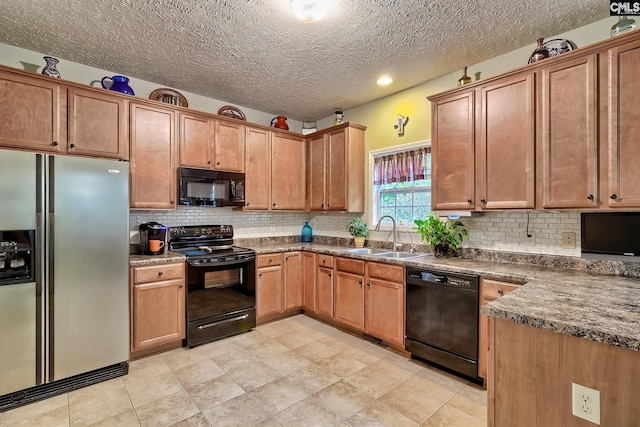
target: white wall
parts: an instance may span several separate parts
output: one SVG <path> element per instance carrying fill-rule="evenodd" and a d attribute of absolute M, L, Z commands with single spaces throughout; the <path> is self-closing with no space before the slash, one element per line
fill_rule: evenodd
<path fill-rule="evenodd" d="M 63 58 L 58 58 L 60 62 L 57 67 L 63 79 L 79 83 L 101 87 L 100 80 L 105 76 L 120 75 L 120 71 L 114 70 L 110 71 L 100 69 L 74 62 L 68 61 Z M 39 67 L 36 72 L 40 73 L 44 64 L 43 58 L 44 54 L 0 43 L 0 64 L 24 70 L 32 71 L 35 66 Z M 177 89 L 181 93 L 188 99 L 189 109 L 216 114 L 220 107 L 227 105 L 233 105 L 226 101 L 206 97 Z M 126 76 L 131 78 L 130 85 L 133 89 L 137 97 L 148 99 L 150 94 L 154 90 L 164 86 L 136 78 L 132 76 Z M 248 122 L 269 126 L 271 121 L 276 114 L 255 110 L 244 106 L 234 105 L 239 108 L 245 113 Z M 301 133 L 302 127 L 302 121 L 288 120 L 290 130 Z"/>

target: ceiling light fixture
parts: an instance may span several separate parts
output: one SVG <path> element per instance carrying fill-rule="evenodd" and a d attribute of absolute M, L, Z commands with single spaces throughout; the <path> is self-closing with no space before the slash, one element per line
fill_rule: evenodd
<path fill-rule="evenodd" d="M 292 6 L 293 12 L 296 18 L 306 23 L 310 23 L 315 22 L 323 18 L 328 9 L 327 0 L 292 0 Z"/>
<path fill-rule="evenodd" d="M 385 86 L 391 84 L 393 81 L 391 77 L 387 76 L 382 76 L 377 80 L 377 84 L 381 86 Z"/>

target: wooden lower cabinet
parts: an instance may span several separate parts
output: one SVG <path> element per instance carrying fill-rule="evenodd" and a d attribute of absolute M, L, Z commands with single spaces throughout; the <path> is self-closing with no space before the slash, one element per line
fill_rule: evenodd
<path fill-rule="evenodd" d="M 316 312 L 318 315 L 327 319 L 333 319 L 334 315 L 334 283 L 333 256 L 323 255 L 318 255 L 318 264 L 316 276 Z"/>
<path fill-rule="evenodd" d="M 481 278 L 480 285 L 480 308 L 489 302 L 499 298 L 508 293 L 518 288 L 521 285 L 512 283 L 489 279 Z M 479 319 L 479 337 L 478 368 L 478 376 L 485 379 L 487 375 L 487 360 L 489 348 L 489 325 L 488 327 L 489 319 L 487 316 L 480 314 Z"/>
<path fill-rule="evenodd" d="M 268 254 L 257 256 L 257 275 L 256 292 L 257 320 L 259 321 L 268 316 L 281 313 L 283 312 L 283 258 L 282 254 Z"/>
<path fill-rule="evenodd" d="M 336 258 L 335 279 L 335 301 L 334 320 L 346 326 L 360 331 L 364 329 L 364 285 L 365 261 L 339 257 Z"/>
<path fill-rule="evenodd" d="M 301 252 L 298 251 L 294 252 L 288 252 L 284 254 L 284 310 L 298 309 L 302 307 L 303 303 L 302 270 L 302 257 Z"/>
<path fill-rule="evenodd" d="M 498 427 L 508 426 L 531 427 L 561 426 L 566 427 L 583 427 L 596 425 L 572 415 L 572 384 L 575 383 L 600 391 L 600 426 L 637 426 L 640 419 L 640 389 L 637 385 L 637 380 L 640 376 L 640 352 L 503 320 L 491 318 L 492 340 L 489 364 L 488 393 L 488 425 Z"/>
<path fill-rule="evenodd" d="M 302 252 L 302 271 L 303 293 L 303 301 L 302 305 L 305 312 L 316 313 L 316 270 L 317 258 L 315 253 L 309 252 Z"/>
<path fill-rule="evenodd" d="M 184 275 L 184 263 L 169 263 L 158 265 L 135 267 L 131 269 L 131 356 L 135 357 L 172 347 L 180 347 L 185 334 L 185 298 Z"/>
<path fill-rule="evenodd" d="M 364 332 L 381 339 L 400 348 L 404 349 L 405 327 L 405 278 L 404 267 L 380 263 L 367 262 L 367 285 L 365 291 L 365 315 Z"/>

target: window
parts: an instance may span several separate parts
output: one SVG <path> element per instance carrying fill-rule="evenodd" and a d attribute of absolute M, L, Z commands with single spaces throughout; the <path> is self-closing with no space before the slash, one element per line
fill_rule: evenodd
<path fill-rule="evenodd" d="M 427 141 L 419 143 L 409 144 L 403 148 L 395 146 L 393 151 L 373 152 L 373 169 L 372 222 L 377 223 L 378 219 L 386 215 L 391 215 L 400 225 L 413 226 L 414 219 L 424 219 L 431 211 L 431 151 Z M 391 219 L 385 218 L 381 224 L 392 224 Z"/>

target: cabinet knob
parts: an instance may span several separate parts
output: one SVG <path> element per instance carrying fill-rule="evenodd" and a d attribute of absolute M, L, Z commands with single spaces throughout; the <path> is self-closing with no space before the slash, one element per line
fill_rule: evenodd
<path fill-rule="evenodd" d="M 328 273 L 328 277 L 332 277 L 332 274 L 330 273 Z"/>
<path fill-rule="evenodd" d="M 593 194 L 589 194 L 587 197 L 587 199 L 592 201 L 594 200 L 594 196 Z"/>
<path fill-rule="evenodd" d="M 219 160 L 217 163 L 216 161 L 216 165 L 220 165 L 220 164 Z"/>
<path fill-rule="evenodd" d="M 330 204 L 327 204 L 327 208 L 330 208 Z"/>
<path fill-rule="evenodd" d="M 325 264 L 326 262 L 326 261 L 324 258 L 322 261 L 323 266 Z"/>
<path fill-rule="evenodd" d="M 175 202 L 176 201 L 172 200 L 170 202 L 171 205 L 175 204 Z"/>
<path fill-rule="evenodd" d="M 321 208 L 324 208 L 324 204 L 325 203 L 321 204 Z"/>
<path fill-rule="evenodd" d="M 75 144 L 71 143 L 70 146 L 70 148 L 75 148 Z"/>
<path fill-rule="evenodd" d="M 358 282 L 361 287 L 363 285 L 363 281 L 362 280 L 358 280 L 360 281 Z"/>
<path fill-rule="evenodd" d="M 206 163 L 210 165 L 212 162 L 210 160 Z"/>
<path fill-rule="evenodd" d="M 610 197 L 613 201 L 614 200 L 618 199 L 618 198 L 617 194 L 611 194 Z"/>
<path fill-rule="evenodd" d="M 497 291 L 499 295 L 503 295 L 504 293 L 505 292 L 501 289 L 497 289 L 499 290 Z"/>
<path fill-rule="evenodd" d="M 163 274 L 163 273 L 161 270 L 158 274 L 158 276 L 162 276 Z"/>
<path fill-rule="evenodd" d="M 251 204 L 248 202 L 247 201 L 246 206 L 249 206 Z"/>
<path fill-rule="evenodd" d="M 472 203 L 472 199 L 469 198 L 467 201 L 470 205 Z"/>
<path fill-rule="evenodd" d="M 367 285 L 370 289 L 371 287 L 371 283 L 369 282 L 368 281 Z"/>
<path fill-rule="evenodd" d="M 267 262 L 272 263 L 272 259 L 268 259 L 270 260 Z"/>
<path fill-rule="evenodd" d="M 53 146 L 57 146 L 60 144 L 56 141 L 53 141 L 52 144 Z"/>
<path fill-rule="evenodd" d="M 482 198 L 481 201 L 484 205 L 485 204 L 487 203 L 487 200 L 484 198 Z"/>
<path fill-rule="evenodd" d="M 275 207 L 276 205 L 276 203 L 273 203 L 272 206 Z"/>
<path fill-rule="evenodd" d="M 257 276 L 262 277 L 262 273 L 258 273 L 260 274 Z"/>
<path fill-rule="evenodd" d="M 179 285 L 179 289 L 182 289 L 183 287 L 183 285 Z"/>
<path fill-rule="evenodd" d="M 285 257 L 285 261 L 288 261 L 289 257 Z"/>

